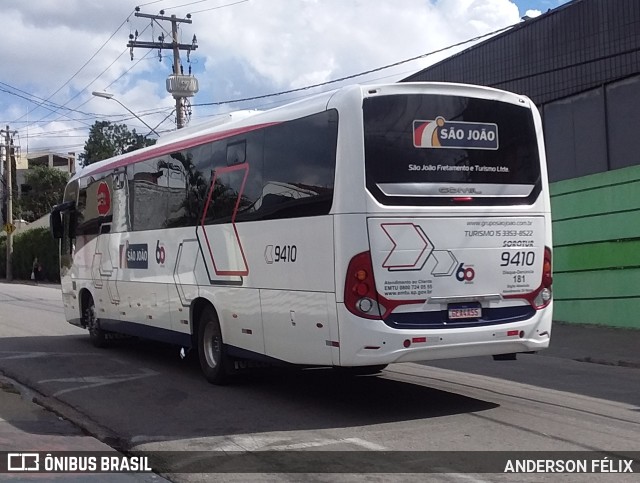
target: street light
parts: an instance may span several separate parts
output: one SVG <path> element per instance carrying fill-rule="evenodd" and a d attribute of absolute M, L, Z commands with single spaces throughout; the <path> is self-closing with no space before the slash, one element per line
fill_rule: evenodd
<path fill-rule="evenodd" d="M 98 97 L 116 101 L 119 104 L 131 114 L 141 122 L 154 133 L 159 137 L 159 133 L 142 119 L 116 98 L 115 99 L 114 94 L 105 92 L 94 91 L 91 95 Z"/>

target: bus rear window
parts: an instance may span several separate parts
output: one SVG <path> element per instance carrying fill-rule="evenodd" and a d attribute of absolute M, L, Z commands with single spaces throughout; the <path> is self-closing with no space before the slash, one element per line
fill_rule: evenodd
<path fill-rule="evenodd" d="M 541 189 L 540 162 L 532 113 L 529 108 L 492 100 L 445 95 L 416 94 L 385 96 L 366 98 L 363 103 L 365 155 L 367 188 L 379 202 L 389 205 L 439 205 L 452 203 L 454 198 L 464 196 L 472 198 L 471 204 L 526 204 L 534 202 Z"/>

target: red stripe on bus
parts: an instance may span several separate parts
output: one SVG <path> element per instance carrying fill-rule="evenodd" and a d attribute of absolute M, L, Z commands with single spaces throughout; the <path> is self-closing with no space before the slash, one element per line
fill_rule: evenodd
<path fill-rule="evenodd" d="M 124 159 L 120 159 L 86 172 L 81 172 L 82 177 L 100 173 L 156 157 L 161 156 L 185 149 L 220 140 L 275 125 L 280 124 L 280 122 L 271 122 L 233 129 L 225 131 L 207 134 L 186 139 L 165 145 L 158 146 L 157 148 L 141 153 L 135 151 Z"/>

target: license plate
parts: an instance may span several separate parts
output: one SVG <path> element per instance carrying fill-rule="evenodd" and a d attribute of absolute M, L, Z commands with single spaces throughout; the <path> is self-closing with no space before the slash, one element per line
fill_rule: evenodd
<path fill-rule="evenodd" d="M 482 308 L 478 303 L 473 305 L 450 305 L 448 308 L 448 316 L 449 320 L 473 319 L 477 319 L 481 318 L 482 314 Z"/>

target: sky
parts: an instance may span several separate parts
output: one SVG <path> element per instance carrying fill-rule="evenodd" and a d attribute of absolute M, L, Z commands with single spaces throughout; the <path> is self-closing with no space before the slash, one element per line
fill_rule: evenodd
<path fill-rule="evenodd" d="M 240 109 L 267 109 L 320 92 L 355 83 L 368 84 L 395 82 L 474 44 L 465 42 L 520 22 L 523 16 L 535 17 L 565 3 L 569 0 L 163 0 L 133 3 L 129 0 L 0 0 L 0 13 L 5 27 L 0 45 L 0 126 L 15 131 L 14 140 L 23 154 L 44 151 L 81 153 L 91 125 L 98 120 L 122 123 L 146 136 L 151 130 L 128 112 L 127 108 L 161 134 L 175 129 L 175 102 L 164 86 L 173 64 L 173 52 L 136 48 L 130 58 L 129 35 L 138 32 L 138 41 L 156 41 L 161 33 L 170 38 L 171 23 L 134 16 L 134 8 L 139 5 L 141 13 L 173 15 L 183 19 L 190 13 L 192 24 L 180 23 L 180 43 L 190 44 L 196 34 L 198 47 L 188 55 L 180 53 L 185 74 L 190 70 L 199 82 L 199 92 L 192 98 L 188 126 L 201 124 Z M 92 96 L 93 91 L 110 92 L 120 103 Z"/>

